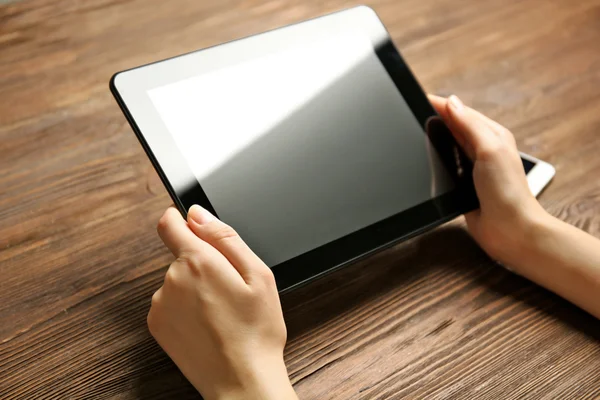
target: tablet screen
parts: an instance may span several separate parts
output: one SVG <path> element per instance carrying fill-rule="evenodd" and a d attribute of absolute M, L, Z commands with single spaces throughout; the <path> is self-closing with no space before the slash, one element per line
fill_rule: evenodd
<path fill-rule="evenodd" d="M 521 158 L 525 171 L 526 174 L 528 174 L 533 168 L 536 164 L 533 162 L 532 161 Z"/>
<path fill-rule="evenodd" d="M 252 249 L 271 267 L 415 206 L 454 189 L 453 180 L 442 164 L 419 123 L 378 58 L 369 38 L 358 33 L 349 33 L 294 47 L 149 90 L 148 95 L 183 156 L 220 218 L 235 228 Z"/>

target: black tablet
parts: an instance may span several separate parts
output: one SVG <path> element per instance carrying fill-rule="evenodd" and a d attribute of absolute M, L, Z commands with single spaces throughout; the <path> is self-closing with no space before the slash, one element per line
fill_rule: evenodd
<path fill-rule="evenodd" d="M 436 113 L 390 39 L 386 29 L 372 9 L 362 6 L 115 74 L 110 83 L 111 90 L 174 201 L 184 216 L 191 205 L 199 204 L 236 229 L 243 239 L 273 270 L 280 291 L 284 291 L 387 246 L 449 220 L 478 206 L 471 178 L 471 166 Z"/>

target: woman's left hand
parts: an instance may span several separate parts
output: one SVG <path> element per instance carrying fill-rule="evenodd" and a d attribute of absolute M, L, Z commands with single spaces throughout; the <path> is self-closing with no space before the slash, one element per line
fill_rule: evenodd
<path fill-rule="evenodd" d="M 148 324 L 151 334 L 194 386 L 207 400 L 218 399 L 296 399 L 283 359 L 283 351 L 286 340 L 286 330 L 273 273 L 250 249 L 233 229 L 199 206 L 192 206 L 189 211 L 187 223 L 175 208 L 169 208 L 160 219 L 157 229 L 160 237 L 176 258 L 167 271 L 163 286 L 154 294 L 148 318 Z"/>

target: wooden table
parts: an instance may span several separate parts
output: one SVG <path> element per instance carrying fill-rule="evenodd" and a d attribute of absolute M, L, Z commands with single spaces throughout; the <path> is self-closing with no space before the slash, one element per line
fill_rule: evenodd
<path fill-rule="evenodd" d="M 352 5 L 353 1 L 292 0 L 288 1 L 30 0 L 0 5 L 0 399 L 59 398 L 182 399 L 199 397 L 148 334 L 145 322 L 151 295 L 160 285 L 171 258 L 154 231 L 157 218 L 171 202 L 109 92 L 108 81 L 113 72 L 291 23 Z M 497 399 L 530 398 L 582 399 L 600 397 L 600 323 L 567 302 L 495 265 L 475 244 L 457 221 L 354 265 L 282 298 L 290 336 L 285 356 L 292 382 L 302 399 L 456 398 Z M 410 0 L 396 1 L 370 1 L 427 90 L 440 94 L 457 93 L 467 102 L 513 129 L 521 149 L 555 164 L 558 176 L 539 200 L 553 214 L 600 236 L 600 0 Z"/>

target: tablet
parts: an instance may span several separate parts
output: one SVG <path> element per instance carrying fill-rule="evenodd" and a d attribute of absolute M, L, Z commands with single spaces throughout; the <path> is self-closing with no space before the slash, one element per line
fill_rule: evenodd
<path fill-rule="evenodd" d="M 273 271 L 280 291 L 285 291 L 364 256 L 440 224 L 478 206 L 469 164 L 391 41 L 387 31 L 372 9 L 362 6 L 115 74 L 109 86 L 175 203 L 184 216 L 191 205 L 199 204 L 233 227 Z"/>

